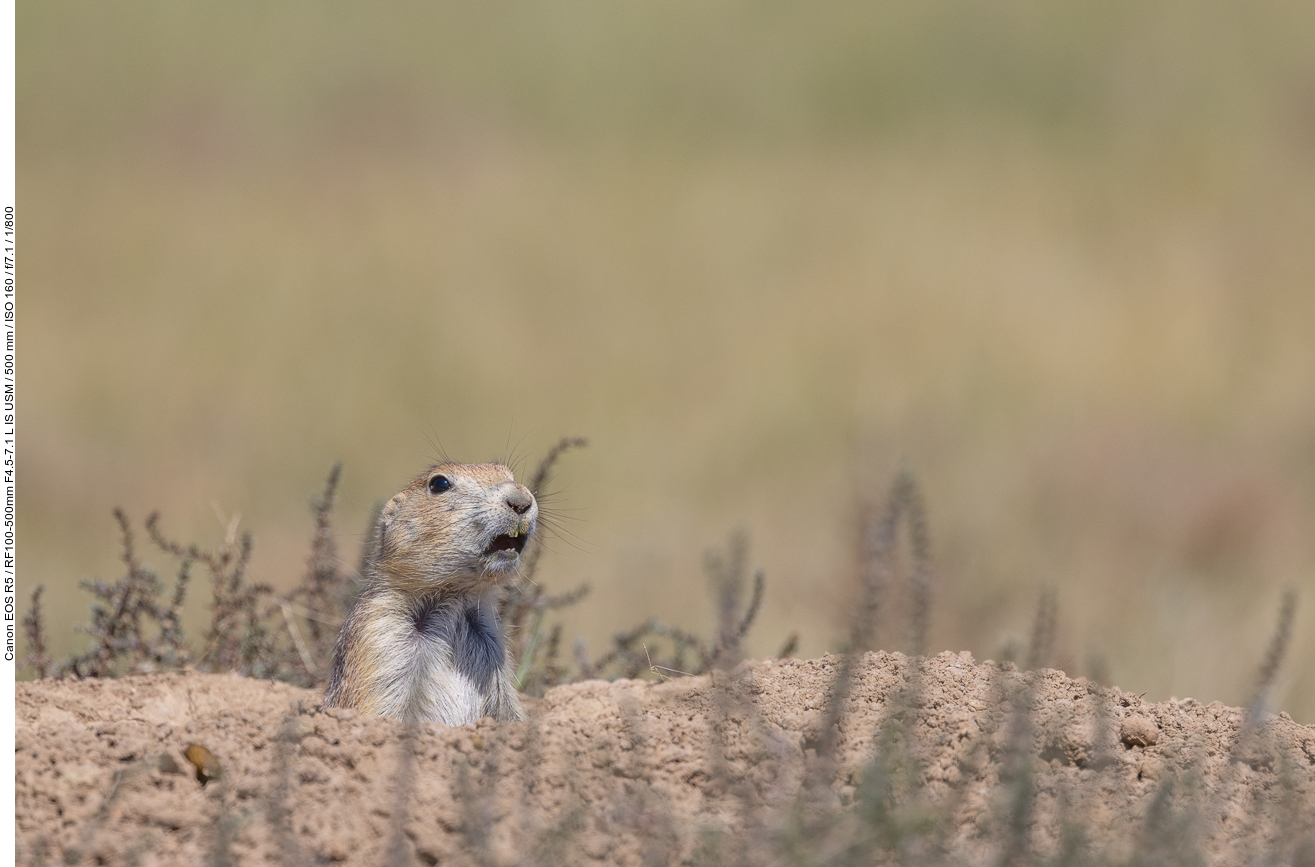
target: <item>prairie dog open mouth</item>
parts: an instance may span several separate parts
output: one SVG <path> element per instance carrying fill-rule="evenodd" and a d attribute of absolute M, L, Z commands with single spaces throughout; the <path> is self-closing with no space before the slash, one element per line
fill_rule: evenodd
<path fill-rule="evenodd" d="M 495 537 L 483 553 L 494 556 L 510 554 L 519 555 L 523 550 L 528 538 L 527 534 L 519 533 L 514 536 L 504 533 Z"/>

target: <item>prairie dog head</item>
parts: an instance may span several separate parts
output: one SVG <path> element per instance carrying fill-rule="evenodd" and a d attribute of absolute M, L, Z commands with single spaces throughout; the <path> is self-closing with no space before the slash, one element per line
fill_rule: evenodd
<path fill-rule="evenodd" d="M 497 583 L 515 571 L 537 524 L 538 506 L 530 490 L 514 480 L 511 470 L 501 464 L 466 464 L 442 463 L 415 479 L 389 501 L 381 513 L 377 531 L 377 564 L 382 578 L 398 586 L 413 591 L 449 589 L 460 592 L 482 589 Z"/>

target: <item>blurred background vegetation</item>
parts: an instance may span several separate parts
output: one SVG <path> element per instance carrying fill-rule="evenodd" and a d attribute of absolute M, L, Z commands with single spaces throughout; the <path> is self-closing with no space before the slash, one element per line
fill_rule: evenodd
<path fill-rule="evenodd" d="M 1126 690 L 1245 703 L 1284 586 L 1302 589 L 1294 652 L 1279 681 L 1280 706 L 1315 723 L 1315 7 L 1307 3 L 910 0 L 794 4 L 770 0 L 494 0 L 484 3 L 42 2 L 18 6 L 22 588 L 44 582 L 55 650 L 81 648 L 89 598 L 76 581 L 118 575 L 115 504 L 139 519 L 160 508 L 169 535 L 216 544 L 231 513 L 257 534 L 252 578 L 291 587 L 303 569 L 310 535 L 309 503 L 335 459 L 346 463 L 338 530 L 359 541 L 373 506 L 423 468 L 439 448 L 462 460 L 538 455 L 561 434 L 589 435 L 591 448 L 563 459 L 558 506 L 572 535 L 553 540 L 539 577 L 555 591 L 589 580 L 595 592 L 567 615 L 567 634 L 587 634 L 592 647 L 649 614 L 701 630 L 713 619 L 702 554 L 742 526 L 769 581 L 766 603 L 747 650 L 768 656 L 797 628 L 803 656 L 837 647 L 856 558 L 859 516 L 907 459 L 925 486 L 938 576 L 930 643 L 993 658 L 1025 639 L 1038 594 L 1057 590 L 1060 663 L 1075 676 L 1099 660 Z"/>

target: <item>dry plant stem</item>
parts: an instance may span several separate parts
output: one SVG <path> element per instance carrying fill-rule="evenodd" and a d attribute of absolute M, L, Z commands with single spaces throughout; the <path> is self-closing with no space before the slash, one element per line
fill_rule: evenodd
<path fill-rule="evenodd" d="M 860 576 L 860 597 L 850 629 L 849 647 L 844 655 L 831 688 L 819 735 L 817 774 L 828 775 L 836 744 L 837 728 L 844 714 L 855 669 L 875 639 L 881 600 L 893 573 L 900 520 L 905 517 L 909 523 L 912 554 L 911 571 L 915 600 L 910 627 L 914 645 L 920 653 L 925 642 L 930 592 L 929 544 L 925 515 L 912 471 L 906 467 L 901 470 L 891 486 L 884 518 L 864 533 L 864 551 Z M 821 780 L 813 779 L 815 787 Z"/>
<path fill-rule="evenodd" d="M 588 445 L 587 438 L 578 437 L 563 437 L 549 450 L 541 460 L 532 476 L 528 485 L 531 492 L 537 497 L 550 476 L 552 468 L 560 456 L 568 450 L 582 448 Z"/>
<path fill-rule="evenodd" d="M 31 604 L 28 612 L 23 619 L 23 627 L 29 650 L 23 661 L 24 665 L 31 666 L 37 679 L 44 679 L 51 668 L 51 661 L 47 653 L 43 611 L 41 605 L 41 599 L 44 592 L 44 585 L 38 585 L 33 592 Z"/>
<path fill-rule="evenodd" d="M 909 640 L 913 656 L 925 653 L 931 602 L 930 546 L 922 500 L 912 469 L 904 465 L 893 481 L 888 494 L 884 511 L 868 508 L 863 532 L 859 574 L 860 598 L 851 636 L 851 646 L 866 650 L 874 646 L 880 622 L 881 608 L 896 571 L 896 557 L 901 521 L 908 526 L 911 553 L 910 584 Z"/>
<path fill-rule="evenodd" d="M 1246 767 L 1253 763 L 1269 763 L 1277 752 L 1270 743 L 1266 731 L 1266 709 L 1273 683 L 1286 655 L 1291 639 L 1292 622 L 1295 616 L 1297 597 L 1294 589 L 1289 589 L 1283 594 L 1275 630 L 1258 673 L 1251 702 L 1230 753 L 1230 775 L 1212 794 L 1208 808 L 1210 814 L 1217 813 L 1219 804 L 1224 803 L 1229 796 L 1245 786 Z"/>
<path fill-rule="evenodd" d="M 492 801 L 495 796 L 495 774 L 490 774 L 488 781 L 474 779 L 477 772 L 463 754 L 457 754 L 453 760 L 457 767 L 457 798 L 461 808 L 462 819 L 460 831 L 468 852 L 479 867 L 499 867 L 489 843 L 494 828 L 495 817 Z M 487 789 L 480 784 L 487 782 Z M 401 867 L 400 863 L 392 867 Z"/>
<path fill-rule="evenodd" d="M 1098 683 L 1089 683 L 1088 690 L 1093 696 L 1092 731 L 1092 750 L 1087 760 L 1087 764 L 1098 772 L 1114 766 L 1116 760 L 1110 745 L 1116 740 L 1114 726 L 1110 708 L 1109 689 Z"/>
<path fill-rule="evenodd" d="M 209 862 L 212 867 L 234 867 L 237 863 L 233 847 L 241 819 L 239 815 L 235 814 L 227 798 L 226 786 L 221 779 L 216 786 L 210 787 L 215 804 L 215 817 L 212 824 L 213 842 Z"/>
<path fill-rule="evenodd" d="M 1184 854 L 1200 852 L 1200 839 L 1197 816 L 1192 809 L 1190 793 L 1185 793 L 1180 781 L 1168 774 L 1161 781 L 1147 811 L 1131 863 L 1136 867 L 1157 867 L 1168 864 L 1195 864 L 1199 859 Z M 1185 804 L 1187 809 L 1174 809 Z"/>
<path fill-rule="evenodd" d="M 161 625 L 161 639 L 167 650 L 173 653 L 178 664 L 185 664 L 190 661 L 190 652 L 182 625 L 183 608 L 190 579 L 191 561 L 186 559 L 180 564 L 170 605 L 158 618 Z"/>
<path fill-rule="evenodd" d="M 280 865 L 284 867 L 297 867 L 306 863 L 305 857 L 297 840 L 292 824 L 292 810 L 290 806 L 293 782 L 293 759 L 301 741 L 297 732 L 298 708 L 294 706 L 288 711 L 276 741 L 276 750 L 273 776 L 274 784 L 270 791 L 266 807 L 266 817 L 277 841 Z"/>
<path fill-rule="evenodd" d="M 677 628 L 670 627 L 654 619 L 650 619 L 631 630 L 613 635 L 613 648 L 593 663 L 583 654 L 583 641 L 577 641 L 577 663 L 580 667 L 582 680 L 602 676 L 611 666 L 616 666 L 623 676 L 632 677 L 640 671 L 652 665 L 651 656 L 639 656 L 645 645 L 643 639 L 650 636 L 667 638 L 679 648 L 692 650 L 698 655 L 700 662 L 693 673 L 703 673 L 711 660 L 711 655 L 698 637 Z M 678 666 L 662 666 L 674 670 Z"/>
<path fill-rule="evenodd" d="M 144 601 L 147 581 L 140 564 L 136 560 L 131 527 L 123 510 L 116 508 L 113 514 L 121 529 L 123 550 L 122 559 L 127 570 L 120 594 L 110 600 L 114 610 L 101 635 L 100 656 L 97 661 L 103 668 L 104 674 L 113 671 L 113 657 L 121 641 L 125 639 L 140 638 L 141 632 L 139 608 Z"/>
<path fill-rule="evenodd" d="M 717 599 L 718 633 L 712 652 L 712 665 L 723 668 L 732 668 L 738 661 L 738 633 L 736 623 L 736 614 L 740 606 L 740 598 L 743 592 L 745 563 L 747 555 L 747 540 L 742 530 L 731 533 L 725 557 L 718 551 L 709 551 L 705 556 L 705 568 Z"/>
<path fill-rule="evenodd" d="M 529 827 L 530 833 L 522 835 L 524 858 L 521 864 L 531 867 L 574 864 L 578 850 L 575 845 L 576 837 L 584 830 L 586 810 L 578 799 L 569 800 L 555 815 L 534 815 L 531 794 L 543 792 L 549 772 L 540 729 L 541 721 L 531 715 L 522 762 L 523 798 L 524 815 L 518 823 L 522 829 Z M 568 779 L 567 792 L 571 795 L 578 793 L 578 773 L 574 764 L 568 764 L 566 771 Z M 464 782 L 458 773 L 459 795 L 469 788 L 468 781 Z"/>
<path fill-rule="evenodd" d="M 864 534 L 865 546 L 859 588 L 860 596 L 850 631 L 849 648 L 843 656 L 830 690 L 817 737 L 815 761 L 809 771 L 808 789 L 817 797 L 823 796 L 835 772 L 835 756 L 841 722 L 845 714 L 856 671 L 875 636 L 881 598 L 893 574 L 899 525 L 902 517 L 908 521 L 911 549 L 911 580 L 915 605 L 910 613 L 912 644 L 921 652 L 925 643 L 930 597 L 929 545 L 924 511 L 912 472 L 906 466 L 892 483 L 884 519 Z M 915 707 L 920 686 L 919 661 L 916 656 L 910 659 L 909 682 L 903 693 L 901 708 Z"/>
<path fill-rule="evenodd" d="M 530 847 L 534 863 L 549 865 L 563 865 L 567 867 L 574 864 L 576 838 L 585 828 L 586 809 L 577 800 L 555 817 L 535 839 Z M 573 778 L 571 790 L 574 795 L 575 787 Z"/>
<path fill-rule="evenodd" d="M 774 825 L 769 814 L 773 806 L 772 801 L 759 790 L 753 778 L 754 768 L 779 757 L 773 750 L 780 748 L 779 736 L 765 725 L 757 703 L 753 697 L 751 681 L 728 681 L 725 710 L 728 719 L 740 718 L 744 737 L 752 735 L 761 746 L 761 751 L 739 779 L 731 781 L 731 790 L 738 808 L 741 854 L 740 863 L 750 865 L 762 863 L 770 858 L 772 853 L 768 845 Z M 768 791 L 779 790 L 784 782 L 778 760 L 777 778 Z"/>
<path fill-rule="evenodd" d="M 580 679 L 610 676 L 633 678 L 651 669 L 684 674 L 703 674 L 715 667 L 729 669 L 739 660 L 739 644 L 752 625 L 760 609 L 765 583 L 762 570 L 755 571 L 750 599 L 744 610 L 740 610 L 748 543 L 741 534 L 732 534 L 726 557 L 718 552 L 710 553 L 704 560 L 718 603 L 718 634 L 711 643 L 696 635 L 653 619 L 648 620 L 633 629 L 615 634 L 612 639 L 612 648 L 596 660 L 589 661 L 582 640 L 576 640 L 575 651 Z M 645 639 L 664 639 L 671 649 L 671 656 L 663 658 L 659 653 L 656 663 Z M 686 654 L 692 654 L 698 662 L 691 666 L 685 661 Z"/>
<path fill-rule="evenodd" d="M 541 537 L 537 535 L 531 542 L 520 576 L 504 595 L 499 604 L 499 614 L 516 666 L 518 689 L 533 694 L 541 694 L 544 689 L 565 681 L 568 672 L 555 662 L 561 635 L 554 627 L 554 638 L 545 646 L 539 641 L 545 613 L 574 605 L 590 591 L 586 583 L 563 595 L 549 595 L 533 580 L 544 548 Z M 538 497 L 556 462 L 569 449 L 584 447 L 588 442 L 582 437 L 565 437 L 553 446 L 539 463 L 531 477 L 528 486 L 533 494 Z"/>
<path fill-rule="evenodd" d="M 860 593 L 850 626 L 850 648 L 869 649 L 873 646 L 880 627 L 882 609 L 891 579 L 892 564 L 890 558 L 895 544 L 896 518 L 889 508 L 883 511 L 869 505 L 864 508 L 857 588 Z"/>
<path fill-rule="evenodd" d="M 124 512 L 116 507 L 113 514 L 120 526 L 122 545 L 122 559 L 127 570 L 124 578 L 112 586 L 99 582 L 89 582 L 89 589 L 108 603 L 109 609 L 95 609 L 92 623 L 87 628 L 88 633 L 98 640 L 98 644 L 75 665 L 75 670 L 83 668 L 93 676 L 107 676 L 114 673 L 116 659 L 121 652 L 128 651 L 141 635 L 141 608 L 147 603 L 149 580 L 136 560 L 131 528 Z"/>
<path fill-rule="evenodd" d="M 904 752 L 900 742 L 904 729 L 899 712 L 892 701 L 893 706 L 874 737 L 874 754 L 864 771 L 855 807 L 856 819 L 866 826 L 849 844 L 843 860 L 846 864 L 868 863 L 877 850 L 890 851 L 898 845 L 901 837 L 896 776 L 899 772 L 898 753 Z"/>
<path fill-rule="evenodd" d="M 862 654 L 851 651 L 843 656 L 829 691 L 825 712 L 820 723 L 816 744 L 816 758 L 810 771 L 809 790 L 818 790 L 829 785 L 834 769 L 834 759 L 839 737 L 839 724 L 845 712 L 853 682 L 856 667 L 861 664 Z"/>
<path fill-rule="evenodd" d="M 621 803 L 619 820 L 622 827 L 646 841 L 643 863 L 646 867 L 658 867 L 669 863 L 678 846 L 678 840 L 670 807 L 666 800 L 654 794 L 652 789 L 642 784 L 626 790 L 626 796 Z M 640 781 L 650 753 L 649 742 L 642 728 L 642 717 L 632 704 L 623 704 L 621 718 L 623 735 L 630 741 L 629 759 L 624 770 L 626 776 Z"/>
<path fill-rule="evenodd" d="M 747 557 L 747 538 L 741 533 L 732 534 L 729 548 L 731 557 L 725 560 L 715 555 L 708 557 L 708 570 L 718 597 L 719 634 L 712 654 L 711 665 L 729 670 L 741 660 L 741 642 L 758 613 L 762 601 L 765 579 L 763 571 L 755 569 L 750 601 L 741 614 L 740 608 Z"/>
<path fill-rule="evenodd" d="M 282 613 L 291 638 L 306 672 L 313 677 L 318 674 L 318 667 L 299 631 L 292 613 L 291 606 L 287 601 L 280 598 L 276 600 Z"/>
<path fill-rule="evenodd" d="M 46 666 L 48 673 L 71 672 L 78 676 L 106 677 L 120 672 L 121 668 L 130 672 L 176 668 L 186 664 L 191 658 L 181 624 L 181 615 L 189 574 L 189 561 L 183 561 L 171 599 L 161 604 L 158 598 L 163 589 L 156 575 L 137 560 L 131 526 L 122 510 L 115 509 L 115 516 L 121 528 L 122 560 L 126 568 L 124 576 L 114 583 L 97 580 L 81 582 L 102 604 L 93 605 L 91 621 L 83 628 L 96 642 L 90 649 L 62 664 Z"/>
<path fill-rule="evenodd" d="M 1291 639 L 1292 627 L 1297 604 L 1297 594 L 1295 589 L 1289 588 L 1284 592 L 1280 608 L 1278 621 L 1264 660 L 1258 675 L 1251 705 L 1253 713 L 1262 710 L 1269 700 L 1272 687 L 1278 671 L 1286 655 Z"/>
<path fill-rule="evenodd" d="M 1030 837 L 1031 823 L 1035 800 L 1031 708 L 1034 693 L 1030 681 L 1025 680 L 1021 683 L 1006 687 L 1010 709 L 1008 723 L 1009 739 L 1002 780 L 1007 786 L 1008 796 L 1005 815 L 1006 836 L 999 864 L 1003 867 L 1020 867 L 1032 861 L 1032 851 Z"/>
<path fill-rule="evenodd" d="M 1057 604 L 1054 590 L 1048 589 L 1041 594 L 1034 620 L 1026 666 L 1029 671 L 1050 667 L 1053 658 L 1057 619 Z"/>
<path fill-rule="evenodd" d="M 1060 812 L 1066 817 L 1063 821 L 1060 834 L 1059 850 L 1052 862 L 1058 867 L 1069 867 L 1085 862 L 1084 854 L 1088 846 L 1085 830 L 1081 822 L 1069 817 L 1081 814 L 1081 809 L 1073 800 L 1073 795 L 1081 795 L 1083 790 L 1071 793 L 1066 789 L 1060 789 L 1057 796 Z"/>
<path fill-rule="evenodd" d="M 409 820 L 410 806 L 415 787 L 416 765 L 416 737 L 417 725 L 412 722 L 404 725 L 401 735 L 397 740 L 398 761 L 393 783 L 394 798 L 390 820 L 390 834 L 388 846 L 388 867 L 405 867 L 413 862 L 406 834 L 406 827 Z"/>
<path fill-rule="evenodd" d="M 94 843 L 97 832 L 105 825 L 123 787 L 128 778 L 142 769 L 139 761 L 114 772 L 109 788 L 102 798 L 101 806 L 91 821 L 83 827 L 79 836 L 79 844 L 78 849 L 66 852 L 64 860 L 66 864 L 80 864 Z"/>
<path fill-rule="evenodd" d="M 860 865 L 870 863 L 872 854 L 878 850 L 891 854 L 906 855 L 904 850 L 916 845 L 920 863 L 935 863 L 926 860 L 943 848 L 945 842 L 933 833 L 946 823 L 925 827 L 928 821 L 921 815 L 931 809 L 924 801 L 922 767 L 915 745 L 923 685 L 921 659 L 909 658 L 903 685 L 888 698 L 886 714 L 874 737 L 874 755 L 863 772 L 856 810 L 859 819 L 866 823 L 866 829 L 839 827 L 834 830 L 840 839 L 836 845 L 845 852 L 841 863 Z M 953 808 L 954 800 L 953 796 L 940 810 L 942 815 Z"/>
<path fill-rule="evenodd" d="M 539 640 L 546 612 L 574 605 L 587 594 L 590 588 L 586 584 L 569 593 L 556 596 L 545 594 L 538 585 L 530 585 L 528 590 L 519 584 L 510 590 L 501 603 L 500 613 L 513 656 L 517 661 L 517 680 L 521 691 L 536 693 L 565 681 L 568 672 L 556 662 L 560 641 L 560 625 L 554 626 L 551 636 L 545 647 Z"/>
<path fill-rule="evenodd" d="M 211 625 L 206 637 L 205 649 L 199 661 L 212 670 L 234 670 L 259 676 L 276 676 L 282 672 L 282 662 L 265 623 L 277 608 L 272 588 L 263 584 L 249 584 L 244 579 L 252 548 L 252 536 L 246 532 L 238 539 L 236 518 L 231 522 L 223 542 L 216 552 L 205 551 L 195 545 L 185 546 L 168 540 L 159 529 L 159 513 L 154 513 L 146 520 L 146 528 L 154 543 L 162 550 L 184 560 L 204 563 L 211 573 L 213 596 Z"/>
<path fill-rule="evenodd" d="M 910 645 L 913 656 L 923 656 L 927 651 L 931 604 L 930 542 L 922 497 L 911 468 L 905 467 L 898 476 L 892 495 L 892 504 L 900 503 L 908 524 L 911 553 L 911 565 L 910 580 L 913 606 L 910 615 Z"/>
<path fill-rule="evenodd" d="M 1286 655 L 1291 639 L 1292 623 L 1295 616 L 1297 597 L 1294 589 L 1289 589 L 1283 594 L 1276 626 L 1257 677 L 1252 699 L 1243 725 L 1233 745 L 1232 756 L 1235 762 L 1246 762 L 1261 746 L 1266 710 L 1275 677 Z"/>
<path fill-rule="evenodd" d="M 249 675 L 292 680 L 309 685 L 318 679 L 322 667 L 316 659 L 327 659 L 351 595 L 351 575 L 338 567 L 329 518 L 341 469 L 335 465 L 315 506 L 316 529 L 305 582 L 284 599 L 267 585 L 245 581 L 252 548 L 251 534 L 238 535 L 238 516 L 229 521 L 223 542 L 214 552 L 168 540 L 162 532 L 158 512 L 144 522 L 149 538 L 159 550 L 178 559 L 179 565 L 171 596 L 161 599 L 164 587 L 151 569 L 139 561 L 130 521 L 120 508 L 113 512 L 120 528 L 124 576 L 115 582 L 93 581 L 83 583 L 102 604 L 93 606 L 91 622 L 84 629 L 96 642 L 88 651 L 57 664 L 46 657 L 44 627 L 39 594 L 24 623 L 31 650 L 28 661 L 41 677 L 70 672 L 79 676 L 104 677 L 120 673 L 177 669 L 193 663 L 202 671 L 237 671 Z M 181 620 L 193 563 L 199 562 L 210 571 L 213 594 L 211 622 L 201 655 L 194 660 Z M 293 614 L 306 618 L 311 640 L 306 642 Z"/>
<path fill-rule="evenodd" d="M 330 657 L 340 624 L 347 614 L 346 604 L 349 600 L 349 579 L 341 569 L 330 520 L 343 465 L 336 462 L 331 469 L 322 492 L 313 505 L 314 531 L 303 584 L 289 595 L 289 601 L 300 602 L 317 616 L 306 618 L 310 647 L 304 647 L 289 616 L 289 627 L 303 659 L 325 660 Z M 315 674 L 315 663 L 306 662 L 308 673 Z"/>
<path fill-rule="evenodd" d="M 532 794 L 541 786 L 538 773 L 544 760 L 539 727 L 541 721 L 532 714 L 524 726 L 521 747 L 521 756 L 516 814 L 517 836 L 520 840 L 529 840 L 542 834 L 546 824 L 540 820 Z M 537 866 L 544 863 L 535 847 L 530 847 L 526 864 Z"/>

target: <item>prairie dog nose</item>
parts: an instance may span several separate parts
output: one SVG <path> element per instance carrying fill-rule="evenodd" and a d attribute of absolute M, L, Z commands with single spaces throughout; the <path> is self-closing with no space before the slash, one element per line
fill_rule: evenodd
<path fill-rule="evenodd" d="M 505 502 L 512 510 L 518 514 L 525 514 L 534 503 L 534 499 L 532 495 L 526 487 L 517 483 L 507 494 L 505 498 Z"/>

